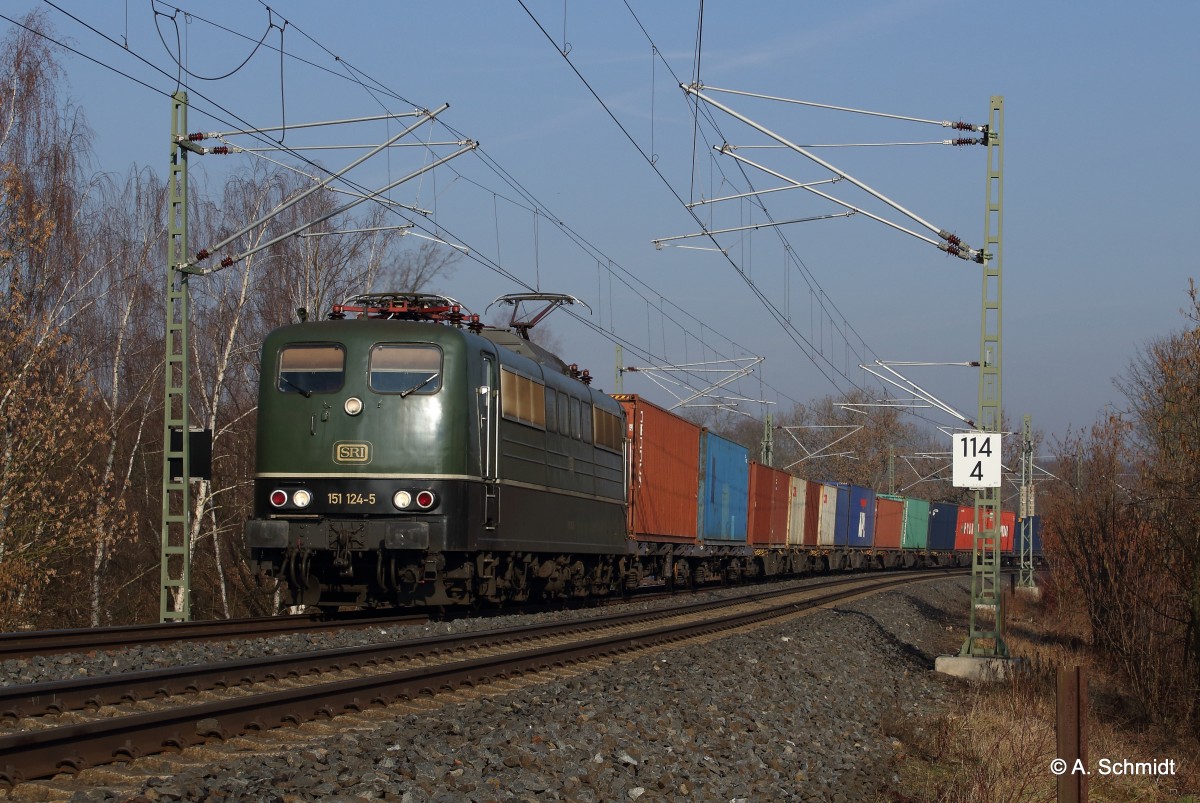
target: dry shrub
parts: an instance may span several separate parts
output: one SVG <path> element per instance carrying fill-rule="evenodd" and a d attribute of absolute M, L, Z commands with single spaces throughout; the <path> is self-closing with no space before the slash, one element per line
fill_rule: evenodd
<path fill-rule="evenodd" d="M 900 760 L 901 791 L 893 794 L 894 801 L 943 801 L 947 803 L 1006 803 L 1010 801 L 1051 801 L 1055 799 L 1055 781 L 1048 768 L 1055 751 L 1053 710 L 1029 685 L 1018 680 L 996 684 L 964 686 L 963 705 L 956 711 L 925 716 L 890 734 L 901 740 L 910 754 Z"/>
<path fill-rule="evenodd" d="M 1136 716 L 1136 698 L 1129 693 L 1120 672 L 1098 659 L 1082 635 L 1087 632 L 1087 618 L 1068 608 L 1021 594 L 1008 598 L 1009 650 L 1025 662 L 1025 670 L 1003 683 L 962 684 L 961 706 L 922 717 L 894 716 L 884 722 L 885 732 L 904 743 L 897 759 L 900 782 L 888 799 L 905 803 L 928 800 L 943 803 L 999 803 L 1057 800 L 1056 779 L 1050 771 L 1050 761 L 1056 757 L 1055 706 L 1056 675 L 1059 667 L 1086 667 L 1089 683 L 1088 741 L 1089 793 L 1091 801 L 1197 801 L 1200 793 L 1200 741 L 1163 727 L 1150 725 L 1146 716 Z M 1176 774 L 1161 776 L 1101 776 L 1099 759 L 1141 761 L 1176 759 Z M 1051 586 L 1047 598 L 1063 599 Z"/>

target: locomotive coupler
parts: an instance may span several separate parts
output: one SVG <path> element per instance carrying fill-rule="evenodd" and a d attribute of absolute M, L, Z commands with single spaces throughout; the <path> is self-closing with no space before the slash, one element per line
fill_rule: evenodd
<path fill-rule="evenodd" d="M 437 580 L 439 572 L 444 568 L 445 564 L 444 556 L 438 553 L 429 553 L 425 559 L 423 567 L 423 582 L 432 582 Z"/>
<path fill-rule="evenodd" d="M 365 525 L 358 525 L 351 529 L 343 530 L 336 525 L 331 524 L 329 547 L 334 552 L 332 563 L 342 577 L 350 577 L 353 573 L 351 547 L 357 544 L 361 547 L 362 539 L 355 537 L 361 535 Z"/>

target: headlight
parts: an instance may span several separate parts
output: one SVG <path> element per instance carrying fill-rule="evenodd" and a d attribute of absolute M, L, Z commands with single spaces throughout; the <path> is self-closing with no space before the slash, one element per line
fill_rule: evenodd
<path fill-rule="evenodd" d="M 396 508 L 401 509 L 406 509 L 411 505 L 412 499 L 411 494 L 407 491 L 400 490 L 396 492 L 393 497 L 393 503 Z"/>
<path fill-rule="evenodd" d="M 306 490 L 301 489 L 294 492 L 292 496 L 292 503 L 299 508 L 305 508 L 311 503 L 311 493 Z"/>
<path fill-rule="evenodd" d="M 362 412 L 364 405 L 363 401 L 356 397 L 350 397 L 344 401 L 344 409 L 347 414 L 351 416 L 355 416 Z"/>

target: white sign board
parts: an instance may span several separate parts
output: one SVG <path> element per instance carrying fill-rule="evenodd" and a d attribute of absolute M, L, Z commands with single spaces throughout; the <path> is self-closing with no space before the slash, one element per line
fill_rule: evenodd
<path fill-rule="evenodd" d="M 981 488 L 1000 487 L 1002 478 L 1001 447 L 1002 438 L 999 433 L 974 432 L 953 435 L 952 467 L 953 487 Z"/>

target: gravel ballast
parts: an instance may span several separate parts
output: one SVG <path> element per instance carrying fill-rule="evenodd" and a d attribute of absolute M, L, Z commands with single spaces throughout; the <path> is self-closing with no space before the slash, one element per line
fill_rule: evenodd
<path fill-rule="evenodd" d="M 150 778 L 135 792 L 148 800 L 343 800 L 384 799 L 404 801 L 529 800 L 614 801 L 686 800 L 721 801 L 853 801 L 877 799 L 893 781 L 892 760 L 899 746 L 880 725 L 890 718 L 952 704 L 963 686 L 931 671 L 935 655 L 956 649 L 963 635 L 969 595 L 969 579 L 928 582 L 846 603 L 772 625 L 670 649 L 660 649 L 545 680 L 526 677 L 505 693 L 453 695 L 447 703 L 418 712 L 374 713 L 368 723 L 340 729 L 337 719 L 323 727 L 330 732 L 268 755 L 248 755 L 181 769 L 175 778 Z M 124 661 L 141 663 L 130 668 L 219 660 L 221 655 L 285 652 L 331 645 L 328 636 L 285 637 L 308 645 L 284 647 L 279 642 L 146 648 L 135 655 L 60 656 L 0 665 L 0 683 L 27 682 L 86 673 L 119 671 Z M 130 792 L 97 786 L 74 797 L 80 800 L 126 800 Z M 495 620 L 479 625 L 457 622 L 417 629 L 419 633 L 496 626 Z M 290 738 L 304 739 L 300 728 Z"/>

